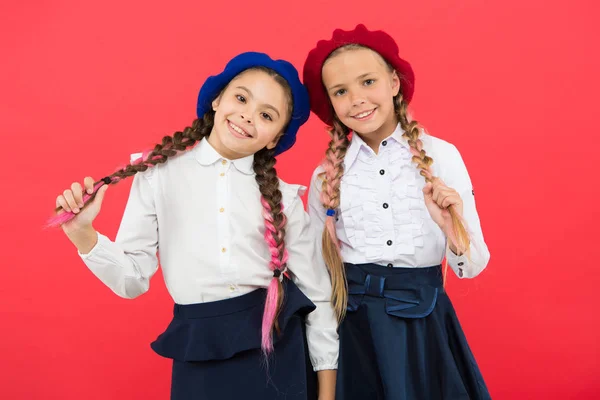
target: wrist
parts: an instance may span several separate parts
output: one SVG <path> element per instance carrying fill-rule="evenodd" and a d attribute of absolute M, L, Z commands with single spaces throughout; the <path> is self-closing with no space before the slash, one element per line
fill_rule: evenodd
<path fill-rule="evenodd" d="M 98 239 L 98 235 L 96 231 L 91 224 L 69 231 L 64 231 L 70 240 L 76 247 L 80 254 L 87 254 L 94 248 L 97 243 Z"/>

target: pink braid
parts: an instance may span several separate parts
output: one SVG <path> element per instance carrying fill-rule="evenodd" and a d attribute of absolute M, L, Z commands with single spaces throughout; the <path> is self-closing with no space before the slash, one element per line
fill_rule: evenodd
<path fill-rule="evenodd" d="M 57 227 L 73 219 L 77 215 L 71 211 L 68 212 L 63 212 L 56 215 L 50 218 L 47 222 L 45 226 L 47 228 L 52 228 Z M 95 183 L 94 185 L 92 194 L 84 194 L 83 199 L 85 205 L 91 197 L 92 198 L 97 192 L 99 188 L 106 184 L 102 180 Z"/>
<path fill-rule="evenodd" d="M 272 271 L 279 270 L 282 274 L 285 270 L 288 258 L 288 254 L 282 234 L 282 228 L 284 228 L 287 220 L 282 208 L 282 220 L 279 226 L 275 226 L 271 208 L 268 202 L 261 196 L 261 203 L 263 207 L 262 213 L 266 226 L 264 237 L 268 245 L 271 256 L 269 267 Z M 276 317 L 279 299 L 279 278 L 274 276 L 267 289 L 267 294 L 262 324 L 262 335 L 261 346 L 264 352 L 268 354 L 273 351 L 272 332 Z M 275 238 L 276 236 L 279 240 L 279 247 Z"/>
<path fill-rule="evenodd" d="M 191 148 L 196 142 L 209 135 L 213 125 L 214 112 L 210 111 L 204 115 L 203 119 L 197 119 L 193 122 L 192 127 L 187 127 L 182 131 L 175 132 L 173 136 L 164 136 L 161 143 L 155 145 L 154 149 L 143 152 L 142 156 L 126 165 L 118 169 L 112 174 L 94 183 L 92 194 L 84 194 L 83 199 L 84 207 L 88 205 L 95 197 L 99 189 L 106 184 L 115 184 L 123 180 L 158 164 L 166 162 L 168 158 L 174 156 Z M 55 208 L 55 215 L 47 220 L 46 227 L 57 227 L 72 220 L 77 215 L 72 212 L 67 212 L 60 207 Z"/>
<path fill-rule="evenodd" d="M 163 156 L 159 155 L 148 157 L 152 150 L 146 150 L 142 156 L 127 164 L 121 166 L 115 170 L 115 173 L 125 171 L 129 165 L 134 166 L 145 164 L 147 168 L 152 167 L 157 164 L 149 163 L 149 161 L 157 161 Z M 111 176 L 94 183 L 92 194 L 84 194 L 83 199 L 84 206 L 95 197 L 98 190 L 109 182 L 109 184 L 115 184 L 120 182 L 123 178 L 120 176 Z M 50 218 L 45 225 L 48 228 L 54 228 L 72 220 L 77 215 L 71 211 L 66 212 L 62 212 Z M 164 146 L 162 150 L 171 150 L 171 146 Z"/>

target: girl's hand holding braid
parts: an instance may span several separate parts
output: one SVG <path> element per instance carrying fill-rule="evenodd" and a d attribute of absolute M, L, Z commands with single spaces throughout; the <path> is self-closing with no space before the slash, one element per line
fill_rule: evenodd
<path fill-rule="evenodd" d="M 60 215 L 65 213 L 74 214 L 74 216 L 61 224 L 62 229 L 82 254 L 88 253 L 95 245 L 97 241 L 97 234 L 92 225 L 100 210 L 104 195 L 109 185 L 103 181 L 95 182 L 92 177 L 87 176 L 84 180 L 84 187 L 78 182 L 72 183 L 71 187 L 58 196 L 56 200 L 57 211 Z"/>
<path fill-rule="evenodd" d="M 440 178 L 433 177 L 431 182 L 427 182 L 423 189 L 426 206 L 430 215 L 436 224 L 446 233 L 452 224 L 449 209 L 451 206 L 461 218 L 463 214 L 463 203 L 462 199 L 456 190 L 447 186 Z M 452 241 L 449 241 L 450 249 L 456 254 L 463 251 L 458 250 Z"/>

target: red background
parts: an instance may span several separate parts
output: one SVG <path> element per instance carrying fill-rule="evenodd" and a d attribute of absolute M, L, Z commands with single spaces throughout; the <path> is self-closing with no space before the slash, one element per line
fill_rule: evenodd
<path fill-rule="evenodd" d="M 454 143 L 460 149 L 472 177 L 485 236 L 493 257 L 486 271 L 473 281 L 450 279 L 448 289 L 494 399 L 588 399 L 600 397 L 597 295 L 599 276 L 595 258 L 598 242 L 598 181 L 595 163 L 598 130 L 595 119 L 599 84 L 599 6 L 593 1 L 506 0 L 502 1 L 305 1 L 274 4 L 268 1 L 178 1 L 169 6 L 143 1 L 55 1 L 4 2 L 0 5 L 2 166 L 1 175 L 2 283 L 0 287 L 0 398 L 14 399 L 167 399 L 171 364 L 153 353 L 148 344 L 166 327 L 173 305 L 159 273 L 147 294 L 133 301 L 118 298 L 87 270 L 62 232 L 41 229 L 59 192 L 85 175 L 103 176 L 141 150 L 193 121 L 197 92 L 205 77 L 220 70 L 229 58 L 242 51 L 257 50 L 290 60 L 299 68 L 318 39 L 328 38 L 335 27 L 350 28 L 362 21 L 371 29 L 385 29 L 397 39 L 403 56 L 412 62 L 417 75 L 413 114 L 434 135 Z M 287 181 L 306 183 L 321 157 L 327 140 L 322 124 L 313 116 L 301 131 L 297 146 L 279 159 L 279 174 Z M 114 238 L 131 182 L 110 189 L 96 227 Z"/>

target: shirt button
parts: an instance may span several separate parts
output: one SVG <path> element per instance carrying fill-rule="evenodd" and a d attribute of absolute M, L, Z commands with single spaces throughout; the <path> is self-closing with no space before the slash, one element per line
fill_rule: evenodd
<path fill-rule="evenodd" d="M 227 165 L 227 161 L 226 160 L 222 160 L 222 165 Z"/>
<path fill-rule="evenodd" d="M 386 267 L 392 268 L 393 266 L 394 265 L 390 263 L 386 265 L 388 266 Z"/>
<path fill-rule="evenodd" d="M 222 177 L 225 176 L 225 173 L 220 173 L 221 178 Z"/>
<path fill-rule="evenodd" d="M 385 174 L 385 170 L 382 169 L 379 171 L 380 175 L 384 175 Z"/>
<path fill-rule="evenodd" d="M 223 254 L 224 253 L 226 252 L 226 248 L 223 247 L 221 250 Z"/>
<path fill-rule="evenodd" d="M 220 208 L 219 212 L 220 211 L 222 213 L 226 210 L 224 208 Z"/>
<path fill-rule="evenodd" d="M 230 292 L 234 292 L 236 289 L 234 285 L 232 284 L 228 286 L 230 287 L 229 288 Z"/>
<path fill-rule="evenodd" d="M 386 146 L 387 145 L 387 141 L 385 139 L 382 143 L 383 146 Z"/>
<path fill-rule="evenodd" d="M 393 242 L 390 240 L 388 240 L 387 243 L 388 246 L 391 246 Z"/>
<path fill-rule="evenodd" d="M 386 209 L 389 207 L 388 203 L 383 203 L 383 208 Z"/>

